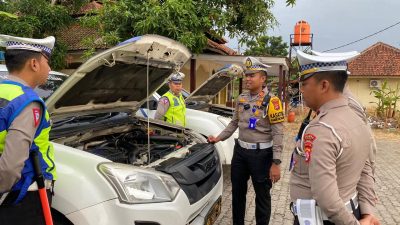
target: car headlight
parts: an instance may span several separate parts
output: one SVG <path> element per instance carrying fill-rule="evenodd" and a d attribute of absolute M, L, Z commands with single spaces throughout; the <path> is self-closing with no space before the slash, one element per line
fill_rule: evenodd
<path fill-rule="evenodd" d="M 176 196 L 180 188 L 179 186 L 173 177 L 169 175 L 155 171 L 136 168 L 130 165 L 126 165 L 124 164 L 107 162 L 99 164 L 98 169 L 112 185 L 116 190 L 122 202 L 129 203 L 144 203 L 165 202 L 172 201 Z"/>

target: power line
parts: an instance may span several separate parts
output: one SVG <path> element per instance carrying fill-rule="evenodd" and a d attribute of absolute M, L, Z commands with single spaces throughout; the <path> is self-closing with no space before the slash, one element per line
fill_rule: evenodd
<path fill-rule="evenodd" d="M 366 39 L 380 33 L 389 29 L 395 26 L 400 24 L 400 21 L 390 26 L 378 31 L 374 33 L 359 39 L 355 41 L 351 42 L 347 44 L 342 45 L 338 47 L 330 49 L 329 49 L 322 52 L 326 52 L 334 50 L 350 45 Z"/>

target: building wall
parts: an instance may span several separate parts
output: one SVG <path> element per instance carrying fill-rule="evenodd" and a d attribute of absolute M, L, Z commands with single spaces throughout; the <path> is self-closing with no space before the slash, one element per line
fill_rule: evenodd
<path fill-rule="evenodd" d="M 200 60 L 196 60 L 196 88 L 197 88 L 209 78 L 213 73 L 225 65 L 222 64 L 217 62 L 213 62 Z M 189 92 L 190 88 L 190 60 L 181 68 L 183 69 L 179 70 L 185 74 L 185 78 L 183 84 L 184 89 L 188 90 Z M 215 98 L 213 101 L 213 103 L 226 105 L 225 104 L 227 100 L 227 91 L 225 87 Z"/>
<path fill-rule="evenodd" d="M 398 84 L 400 88 L 400 77 L 396 78 L 366 78 L 362 77 L 358 78 L 354 78 L 350 77 L 348 81 L 349 88 L 362 104 L 369 109 L 376 107 L 376 104 L 370 102 L 375 102 L 378 100 L 370 92 L 374 89 L 370 87 L 370 80 L 381 80 L 382 82 L 386 80 L 390 88 L 395 89 Z"/>

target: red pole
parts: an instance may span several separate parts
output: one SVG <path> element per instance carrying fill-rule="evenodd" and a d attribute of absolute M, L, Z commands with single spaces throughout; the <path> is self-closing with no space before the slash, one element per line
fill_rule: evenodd
<path fill-rule="evenodd" d="M 38 190 L 39 192 L 40 199 L 44 216 L 46 225 L 53 225 L 53 223 L 50 206 L 49 207 L 49 202 L 48 200 L 46 188 L 42 188 Z"/>
<path fill-rule="evenodd" d="M 47 193 L 44 181 L 44 178 L 41 169 L 38 153 L 37 151 L 32 151 L 30 155 L 31 155 L 31 159 L 33 160 L 33 165 L 37 183 L 40 200 L 41 201 L 42 209 L 46 225 L 53 225 L 52 215 L 51 214 L 50 205 L 48 200 Z"/>

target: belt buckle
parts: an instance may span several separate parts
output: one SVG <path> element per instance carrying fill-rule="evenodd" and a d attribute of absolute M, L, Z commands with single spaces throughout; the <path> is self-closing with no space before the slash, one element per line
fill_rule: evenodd
<path fill-rule="evenodd" d="M 251 144 L 250 147 L 251 145 L 251 149 L 257 149 L 257 145 L 255 144 Z"/>

